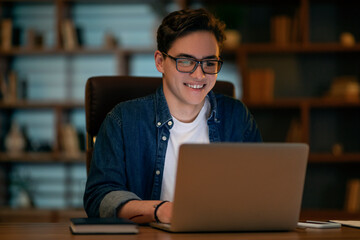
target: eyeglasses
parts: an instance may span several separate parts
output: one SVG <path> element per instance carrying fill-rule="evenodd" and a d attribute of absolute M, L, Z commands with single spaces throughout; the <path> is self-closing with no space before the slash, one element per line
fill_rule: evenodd
<path fill-rule="evenodd" d="M 220 72 L 223 62 L 224 61 L 212 59 L 207 60 L 199 60 L 192 58 L 183 57 L 177 58 L 171 56 L 164 52 L 161 53 L 165 55 L 172 59 L 176 62 L 176 70 L 182 73 L 193 73 L 197 68 L 200 63 L 200 65 L 203 72 L 203 73 L 208 74 L 216 74 Z"/>

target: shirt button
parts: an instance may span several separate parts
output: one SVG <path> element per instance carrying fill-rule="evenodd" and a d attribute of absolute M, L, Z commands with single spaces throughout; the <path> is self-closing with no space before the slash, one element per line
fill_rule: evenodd
<path fill-rule="evenodd" d="M 156 175 L 160 175 L 160 170 L 156 170 Z"/>
<path fill-rule="evenodd" d="M 172 126 L 173 122 L 171 121 L 169 121 L 168 124 L 170 126 Z"/>
<path fill-rule="evenodd" d="M 162 140 L 165 141 L 167 140 L 167 137 L 166 136 L 162 136 Z"/>
<path fill-rule="evenodd" d="M 161 124 L 161 122 L 159 122 L 158 121 L 157 126 L 160 126 Z"/>

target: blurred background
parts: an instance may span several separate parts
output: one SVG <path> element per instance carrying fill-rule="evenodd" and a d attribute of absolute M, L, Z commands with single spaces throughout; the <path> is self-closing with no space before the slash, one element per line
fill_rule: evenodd
<path fill-rule="evenodd" d="M 156 49 L 156 31 L 163 17 L 174 10 L 204 7 L 213 13 L 227 24 L 227 40 L 222 55 L 225 63 L 217 79 L 233 82 L 236 90 L 235 97 L 245 102 L 257 120 L 265 142 L 305 142 L 310 145 L 311 151 L 304 192 L 302 215 L 333 216 L 352 218 L 360 216 L 360 103 L 359 99 L 360 53 L 360 20 L 356 11 L 357 4 L 352 1 L 322 0 L 267 1 L 263 0 L 212 1 L 200 0 L 134 0 L 0 0 L 0 221 L 41 221 L 50 222 L 67 221 L 70 217 L 83 216 L 82 199 L 86 180 L 85 157 L 85 124 L 84 97 L 86 80 L 91 76 L 106 75 L 161 76 L 155 68 L 153 54 Z"/>

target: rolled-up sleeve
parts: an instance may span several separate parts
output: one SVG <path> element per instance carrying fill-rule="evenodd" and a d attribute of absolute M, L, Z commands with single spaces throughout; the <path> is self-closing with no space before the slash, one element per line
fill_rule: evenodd
<path fill-rule="evenodd" d="M 120 208 L 126 203 L 131 200 L 141 200 L 137 195 L 131 192 L 127 191 L 113 191 L 105 195 L 105 196 L 101 202 L 99 212 L 101 218 L 112 217 L 117 217 L 117 214 Z"/>

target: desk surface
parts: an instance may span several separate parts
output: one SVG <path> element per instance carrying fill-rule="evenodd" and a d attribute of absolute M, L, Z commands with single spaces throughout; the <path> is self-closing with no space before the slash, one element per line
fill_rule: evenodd
<path fill-rule="evenodd" d="M 251 233 L 193 233 L 179 234 L 169 233 L 143 226 L 139 228 L 140 232 L 139 234 L 131 235 L 71 235 L 68 224 L 60 223 L 0 223 L 0 239 L 3 240 L 46 240 L 66 240 L 70 239 L 75 240 L 85 240 L 97 239 L 106 240 L 115 239 L 119 240 L 123 239 L 130 240 L 184 240 L 200 240 L 204 239 L 209 240 L 215 239 L 228 240 L 234 239 L 239 240 L 243 239 L 252 240 L 267 240 L 308 239 L 306 240 L 315 239 L 360 239 L 360 229 L 344 227 L 340 229 L 297 229 L 292 232 Z"/>

